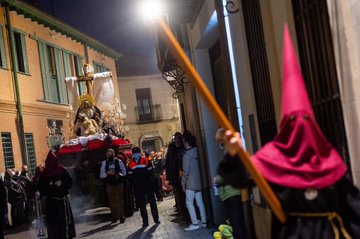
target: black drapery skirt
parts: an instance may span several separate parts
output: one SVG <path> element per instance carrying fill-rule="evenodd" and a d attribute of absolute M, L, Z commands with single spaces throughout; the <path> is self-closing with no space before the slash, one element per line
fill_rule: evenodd
<path fill-rule="evenodd" d="M 48 239 L 68 239 L 76 237 L 75 225 L 71 208 L 68 198 L 69 197 L 59 198 L 48 197 L 46 201 L 46 222 L 48 235 Z"/>
<path fill-rule="evenodd" d="M 134 195 L 133 190 L 128 180 L 125 178 L 123 182 L 123 188 L 124 206 L 124 213 L 125 217 L 129 217 L 133 215 L 134 213 Z"/>

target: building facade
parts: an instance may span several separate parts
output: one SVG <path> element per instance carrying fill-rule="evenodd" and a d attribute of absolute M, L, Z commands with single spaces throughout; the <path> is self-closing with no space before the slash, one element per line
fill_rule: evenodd
<path fill-rule="evenodd" d="M 65 84 L 65 77 L 82 75 L 81 66 L 87 62 L 94 65 L 95 72 L 107 70 L 112 71 L 114 79 L 116 78 L 115 60 L 121 55 L 104 45 L 50 16 L 20 1 L 0 1 L 0 56 L 1 60 L 0 73 L 0 113 L 1 117 L 0 128 L 1 135 L 0 154 L 0 173 L 9 168 L 20 168 L 24 164 L 28 164 L 32 170 L 38 165 L 43 163 L 49 149 L 47 143 L 48 127 L 55 124 L 58 129 L 63 128 L 65 139 L 69 138 L 70 134 L 69 129 L 70 111 L 68 95 Z M 114 80 L 115 93 L 118 98 L 118 83 Z M 87 88 L 82 83 L 79 87 L 80 91 L 85 92 Z"/>
<path fill-rule="evenodd" d="M 281 118 L 282 49 L 284 23 L 288 25 L 298 55 L 305 81 L 318 123 L 328 139 L 334 146 L 347 164 L 355 184 L 360 186 L 358 137 L 359 129 L 359 108 L 358 77 L 359 49 L 358 45 L 359 33 L 357 29 L 360 19 L 357 13 L 360 5 L 357 1 L 342 2 L 330 0 L 218 0 L 212 1 L 187 1 L 192 8 L 182 8 L 190 17 L 183 21 L 172 19 L 170 26 L 204 81 L 231 122 L 241 133 L 245 147 L 252 154 L 276 135 Z M 186 127 L 193 130 L 201 140 L 201 163 L 204 192 L 210 195 L 208 208 L 213 211 L 213 221 L 217 224 L 223 219 L 220 212 L 221 208 L 216 197 L 211 195 L 211 178 L 216 175 L 217 164 L 221 157 L 221 152 L 216 145 L 214 134 L 219 127 L 191 85 L 185 85 L 184 99 Z M 251 198 L 243 197 L 245 205 L 251 200 L 251 209 L 245 214 L 248 225 L 249 238 L 270 238 L 271 213 L 256 187 L 250 194 Z M 171 61 L 171 57 L 162 54 L 163 43 L 159 39 L 159 64 L 162 71 L 166 71 L 165 63 Z"/>
<path fill-rule="evenodd" d="M 167 146 L 175 132 L 181 131 L 180 116 L 178 100 L 172 97 L 173 92 L 173 88 L 163 79 L 161 75 L 151 75 L 147 76 L 121 77 L 118 78 L 121 103 L 125 105 L 126 111 L 126 124 L 129 128 L 129 132 L 126 137 L 130 140 L 133 146 L 138 146 L 145 150 L 154 151 L 158 152 L 163 148 Z"/>

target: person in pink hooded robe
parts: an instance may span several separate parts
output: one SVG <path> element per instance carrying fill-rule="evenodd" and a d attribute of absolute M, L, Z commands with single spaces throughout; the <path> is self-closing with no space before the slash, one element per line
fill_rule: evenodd
<path fill-rule="evenodd" d="M 272 238 L 286 239 L 290 238 L 317 239 L 360 238 L 360 192 L 352 183 L 347 173 L 347 167 L 338 153 L 325 137 L 318 125 L 315 118 L 287 27 L 285 27 L 284 38 L 283 61 L 282 117 L 279 131 L 275 138 L 252 156 L 252 161 L 261 173 L 267 180 L 280 201 L 284 210 L 288 217 L 287 221 L 283 225 L 274 215 L 272 222 Z M 233 135 L 228 130 L 224 137 L 228 154 L 221 162 L 218 169 L 219 173 L 228 183 L 240 188 L 254 185 L 252 181 L 236 154 L 241 144 L 240 134 Z"/>

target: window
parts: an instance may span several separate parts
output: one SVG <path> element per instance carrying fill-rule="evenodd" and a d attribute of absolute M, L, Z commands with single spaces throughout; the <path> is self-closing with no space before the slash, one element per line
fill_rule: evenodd
<path fill-rule="evenodd" d="M 31 173 L 35 173 L 36 165 L 36 159 L 34 142 L 33 135 L 32 133 L 25 133 L 25 139 L 27 154 L 27 158 L 29 170 Z"/>
<path fill-rule="evenodd" d="M 25 36 L 24 34 L 19 32 L 13 31 L 13 43 L 15 47 L 15 54 L 16 66 L 16 70 L 19 72 L 25 73 L 29 73 L 28 63 L 27 56 L 26 46 L 25 41 Z"/>
<path fill-rule="evenodd" d="M 149 139 L 151 140 L 144 140 L 142 143 L 141 147 L 143 151 L 149 151 L 147 152 L 157 151 L 156 148 L 156 141 L 158 140 L 154 139 Z"/>
<path fill-rule="evenodd" d="M 41 72 L 43 83 L 44 97 L 45 101 L 56 103 L 68 104 L 68 97 L 65 82 L 65 71 L 68 67 L 65 63 L 66 58 L 62 50 L 52 46 L 38 40 L 39 55 L 40 59 Z"/>
<path fill-rule="evenodd" d="M 109 70 L 110 69 L 105 66 L 101 64 L 94 62 L 93 61 L 94 69 L 94 73 L 99 73 L 109 71 Z"/>
<path fill-rule="evenodd" d="M 7 67 L 6 62 L 5 45 L 3 30 L 3 28 L 4 27 L 0 26 L 0 67 L 4 67 L 3 68 Z"/>
<path fill-rule="evenodd" d="M 50 132 L 49 137 L 47 137 L 47 142 L 49 147 L 54 150 L 58 150 L 60 145 L 64 143 L 65 141 L 65 139 L 63 133 L 63 121 L 61 120 L 48 119 L 47 121 L 47 125 Z"/>
<path fill-rule="evenodd" d="M 77 56 L 73 56 L 74 67 L 75 75 L 78 76 L 84 75 L 83 74 L 82 69 L 83 65 L 83 61 L 82 58 Z M 87 93 L 86 83 L 84 82 L 78 82 L 78 85 L 79 95 L 83 95 Z"/>
<path fill-rule="evenodd" d="M 60 133 L 63 127 L 63 122 L 62 120 L 48 119 L 47 120 L 47 127 L 50 128 L 54 126 L 56 127 L 57 133 Z"/>
<path fill-rule="evenodd" d="M 48 79 L 51 89 L 51 98 L 53 102 L 57 102 L 60 103 L 60 97 L 58 87 L 59 89 L 59 83 L 57 79 L 57 75 L 55 59 L 54 47 L 48 46 L 47 47 L 47 54 L 48 58 L 47 60 L 49 68 L 48 67 L 49 72 L 48 73 L 49 77 Z"/>
<path fill-rule="evenodd" d="M 302 0 L 296 1 L 292 0 L 295 28 L 297 33 L 299 56 L 304 79 L 318 124 L 328 140 L 335 147 L 349 167 L 351 167 L 346 133 L 343 115 L 342 100 L 342 92 L 339 86 L 339 80 L 337 76 L 335 54 L 333 46 L 331 27 L 331 23 L 329 20 L 329 10 L 326 0 Z"/>
<path fill-rule="evenodd" d="M 152 116 L 151 107 L 152 103 L 151 94 L 151 89 L 149 88 L 145 88 L 143 89 L 136 89 L 137 108 L 136 108 L 138 115 L 138 120 L 139 122 L 150 121 L 152 120 Z"/>
<path fill-rule="evenodd" d="M 56 69 L 55 58 L 54 47 L 50 46 L 47 46 L 48 57 L 49 67 L 49 68 L 51 75 L 52 76 L 56 78 Z"/>
<path fill-rule="evenodd" d="M 14 161 L 13 150 L 12 146 L 11 133 L 7 132 L 3 132 L 2 134 L 1 132 L 2 144 L 3 152 L 5 165 L 5 169 L 14 168 Z"/>

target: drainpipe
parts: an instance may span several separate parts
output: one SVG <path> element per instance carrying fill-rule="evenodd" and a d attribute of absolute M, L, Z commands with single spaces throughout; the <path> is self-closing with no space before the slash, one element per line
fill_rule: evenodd
<path fill-rule="evenodd" d="M 18 77 L 16 67 L 16 61 L 14 56 L 16 55 L 16 51 L 13 39 L 12 29 L 9 11 L 9 7 L 7 5 L 5 8 L 5 17 L 7 25 L 6 30 L 7 28 L 7 32 L 10 49 L 9 53 L 13 78 L 14 85 L 15 89 L 15 94 L 17 111 L 18 127 L 18 133 L 20 141 L 20 145 L 23 165 L 28 165 L 25 138 L 24 126 L 22 109 L 20 93 L 19 86 Z"/>

